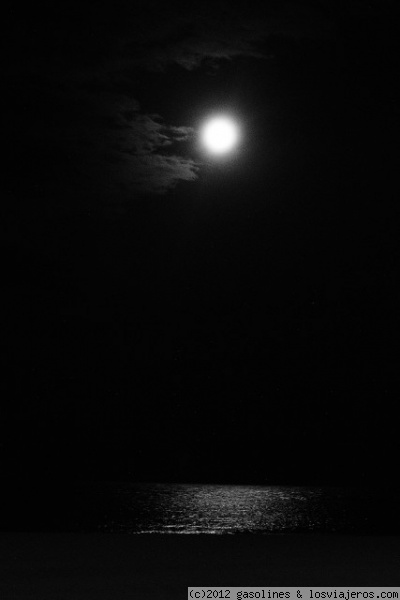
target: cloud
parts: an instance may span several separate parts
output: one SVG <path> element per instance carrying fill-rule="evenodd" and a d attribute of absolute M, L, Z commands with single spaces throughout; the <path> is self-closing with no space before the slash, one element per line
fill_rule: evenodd
<path fill-rule="evenodd" d="M 25 156 L 32 156 L 31 163 L 41 163 L 34 167 L 36 184 L 53 194 L 62 186 L 63 195 L 94 194 L 122 195 L 128 199 L 144 194 L 165 194 L 181 181 L 193 181 L 198 178 L 199 166 L 191 157 L 184 155 L 179 151 L 193 138 L 194 130 L 190 126 L 167 124 L 159 114 L 142 112 L 138 101 L 129 94 L 114 90 L 109 92 L 109 86 L 96 85 L 96 89 L 86 89 L 75 82 L 56 89 L 48 89 L 40 100 L 41 108 L 35 105 L 29 112 L 29 117 L 22 127 L 24 136 L 20 148 L 25 147 Z M 22 161 L 19 169 L 24 170 Z"/>
<path fill-rule="evenodd" d="M 134 2 L 119 0 L 111 11 L 97 5 L 81 11 L 78 20 L 67 5 L 41 15 L 35 11 L 14 27 L 10 24 L 7 36 L 13 67 L 7 70 L 8 84 L 5 89 L 20 90 L 20 102 L 23 141 L 39 155 L 38 148 L 46 148 L 42 167 L 48 185 L 60 185 L 63 171 L 62 161 L 68 156 L 68 166 L 62 186 L 79 186 L 85 190 L 107 190 L 110 194 L 118 191 L 133 196 L 144 193 L 166 193 L 182 181 L 194 181 L 199 175 L 200 164 L 190 155 L 190 141 L 194 133 L 189 123 L 166 123 L 161 116 L 143 108 L 138 72 L 148 71 L 151 77 L 163 76 L 171 65 L 180 67 L 183 73 L 199 68 L 205 61 L 216 67 L 223 61 L 241 57 L 264 59 L 269 55 L 265 43 L 272 34 L 295 36 L 323 35 L 327 28 L 323 13 L 315 9 L 287 2 L 266 2 L 262 7 L 250 11 L 246 5 L 238 6 L 223 0 L 193 4 L 164 3 L 138 0 Z M 46 160 L 55 164 L 58 155 L 60 160 L 53 179 Z M 160 113 L 165 81 L 160 88 Z"/>
<path fill-rule="evenodd" d="M 168 10 L 164 13 L 160 6 L 155 10 L 152 2 L 142 8 L 139 21 L 130 24 L 128 19 L 125 30 L 121 32 L 115 58 L 119 57 L 121 68 L 132 65 L 151 70 L 162 70 L 171 64 L 176 64 L 188 70 L 198 68 L 204 60 L 230 60 L 240 56 L 264 59 L 270 54 L 265 47 L 266 40 L 272 35 L 281 34 L 293 37 L 319 37 L 328 35 L 331 25 L 325 10 L 293 2 L 267 2 L 262 6 L 251 9 L 247 6 L 218 0 L 212 3 L 190 4 L 190 10 L 168 3 Z"/>
<path fill-rule="evenodd" d="M 102 114 L 104 118 L 109 118 L 112 125 L 102 130 L 101 140 L 97 139 L 96 144 L 96 152 L 111 166 L 108 170 L 112 178 L 109 184 L 127 192 L 130 188 L 136 192 L 162 194 L 175 187 L 180 180 L 191 181 L 196 180 L 199 167 L 195 161 L 175 153 L 178 145 L 189 140 L 193 134 L 193 128 L 185 126 L 176 126 L 165 124 L 159 115 L 141 113 L 137 101 L 121 96 L 104 105 Z"/>
<path fill-rule="evenodd" d="M 180 181 L 194 181 L 197 177 L 199 167 L 193 160 L 183 158 L 180 156 L 168 156 L 157 154 L 147 154 L 140 156 L 135 156 L 133 161 L 132 176 L 132 181 L 136 189 L 146 193 L 162 194 L 173 188 Z"/>
<path fill-rule="evenodd" d="M 109 180 L 109 187 L 115 187 L 128 193 L 130 189 L 138 193 L 155 194 L 162 194 L 172 189 L 181 181 L 194 181 L 198 177 L 199 165 L 192 159 L 176 154 L 176 146 L 191 139 L 194 132 L 191 127 L 183 126 L 173 126 L 164 123 L 159 115 L 141 113 L 136 102 L 132 106 L 128 99 L 120 99 L 118 112 L 109 106 L 113 116 L 113 129 L 109 128 L 107 136 L 103 136 L 102 143 L 97 143 L 97 151 L 109 165 L 108 174 L 112 174 Z"/>

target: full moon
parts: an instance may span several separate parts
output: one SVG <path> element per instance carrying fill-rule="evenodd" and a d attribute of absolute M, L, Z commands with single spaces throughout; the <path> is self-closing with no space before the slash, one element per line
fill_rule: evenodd
<path fill-rule="evenodd" d="M 228 152 L 236 145 L 238 137 L 238 129 L 232 120 L 226 117 L 216 117 L 207 122 L 203 130 L 202 135 L 203 143 L 210 152 L 217 154 L 222 154 Z"/>

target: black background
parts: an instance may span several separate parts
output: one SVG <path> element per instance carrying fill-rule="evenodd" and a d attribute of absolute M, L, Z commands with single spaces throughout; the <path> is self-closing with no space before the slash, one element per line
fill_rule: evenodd
<path fill-rule="evenodd" d="M 128 189 L 128 194 L 104 193 L 100 183 L 85 181 L 85 154 L 73 154 L 58 140 L 44 135 L 58 119 L 72 125 L 80 118 L 79 107 L 70 107 L 68 96 L 56 105 L 48 89 L 58 86 L 58 72 L 74 69 L 82 61 L 93 64 L 108 53 L 107 27 L 93 27 L 93 13 L 81 11 L 79 20 L 58 9 L 7 14 L 9 60 L 5 77 L 3 209 L 3 284 L 2 335 L 5 348 L 0 446 L 2 473 L 8 479 L 108 479 L 235 482 L 338 483 L 394 482 L 398 443 L 398 215 L 398 167 L 397 32 L 391 3 L 370 4 L 367 11 L 354 1 L 331 12 L 332 32 L 328 37 L 271 34 L 261 45 L 269 59 L 238 56 L 211 69 L 206 63 L 189 71 L 174 63 L 159 71 L 133 71 L 134 89 L 144 111 L 160 113 L 166 121 L 196 128 L 215 109 L 235 115 L 244 136 L 235 154 L 222 161 L 206 160 L 194 137 L 183 144 L 185 155 L 203 163 L 197 181 L 181 182 L 161 196 Z M 114 8 L 110 38 L 118 39 L 119 12 Z M 51 70 L 43 58 L 59 52 Z M 66 33 L 61 52 L 60 29 Z M 26 33 L 15 40 L 18 27 Z"/>

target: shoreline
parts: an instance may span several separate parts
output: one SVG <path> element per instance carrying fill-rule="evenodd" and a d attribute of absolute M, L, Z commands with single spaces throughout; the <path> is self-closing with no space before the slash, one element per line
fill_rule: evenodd
<path fill-rule="evenodd" d="M 41 600 L 93 599 L 100 600 L 119 600 L 132 599 L 148 600 L 186 598 L 188 586 L 327 586 L 331 587 L 400 586 L 400 536 L 388 535 L 379 536 L 330 534 L 215 535 L 149 534 L 69 533 L 7 533 L 0 533 L 0 597 L 5 600 L 23 600 L 36 597 Z"/>

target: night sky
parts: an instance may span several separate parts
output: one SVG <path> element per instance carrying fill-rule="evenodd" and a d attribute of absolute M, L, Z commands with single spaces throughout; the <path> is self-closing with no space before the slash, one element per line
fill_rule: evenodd
<path fill-rule="evenodd" d="M 161 3 L 147 1 L 86 5 L 58 2 L 45 6 L 2 8 L 3 79 L 2 270 L 2 336 L 4 352 L 1 388 L 0 455 L 2 477 L 16 480 L 56 478 L 149 481 L 292 483 L 393 482 L 399 449 L 397 411 L 399 399 L 399 292 L 398 31 L 393 2 L 321 1 L 242 3 L 236 7 L 229 2 Z M 206 152 L 198 139 L 201 126 L 215 113 L 231 116 L 242 130 L 240 142 L 232 153 L 218 158 Z"/>

